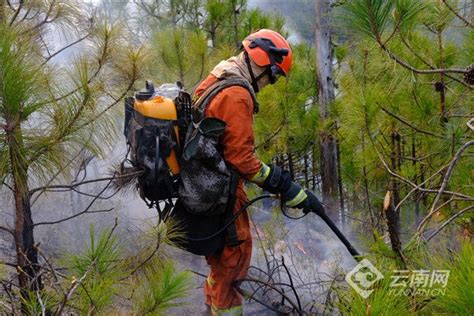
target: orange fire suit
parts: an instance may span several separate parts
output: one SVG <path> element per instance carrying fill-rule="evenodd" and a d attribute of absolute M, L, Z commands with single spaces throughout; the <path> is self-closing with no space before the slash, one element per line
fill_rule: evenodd
<path fill-rule="evenodd" d="M 205 112 L 205 116 L 215 117 L 225 122 L 227 126 L 220 140 L 220 144 L 223 149 L 223 159 L 240 174 L 241 178 L 237 188 L 235 204 L 233 210 L 235 214 L 248 200 L 244 188 L 244 180 L 253 180 L 261 171 L 263 165 L 254 153 L 253 117 L 254 107 L 252 98 L 248 90 L 239 86 L 231 86 L 223 90 L 212 99 Z M 206 303 L 211 309 L 213 315 L 240 315 L 242 311 L 242 299 L 233 286 L 234 281 L 246 276 L 250 264 L 252 249 L 252 244 L 248 214 L 244 211 L 235 221 L 238 240 L 242 242 L 237 246 L 226 246 L 221 254 L 212 256 L 206 256 L 207 262 L 210 266 L 211 270 L 204 287 Z M 196 89 L 195 94 L 199 96 L 218 79 L 211 74 Z"/>

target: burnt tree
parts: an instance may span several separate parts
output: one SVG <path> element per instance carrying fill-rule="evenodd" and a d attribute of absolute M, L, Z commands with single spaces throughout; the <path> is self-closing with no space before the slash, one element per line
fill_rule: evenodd
<path fill-rule="evenodd" d="M 316 72 L 319 92 L 318 96 L 320 111 L 320 120 L 322 129 L 320 136 L 320 147 L 322 190 L 323 203 L 328 206 L 328 213 L 332 219 L 336 220 L 338 217 L 338 184 L 337 161 L 337 143 L 335 135 L 335 128 L 334 124 L 330 122 L 330 111 L 331 105 L 335 97 L 333 77 L 333 68 L 332 64 L 333 56 L 331 46 L 330 11 L 330 0 L 316 1 L 316 23 L 315 34 L 317 73 Z"/>

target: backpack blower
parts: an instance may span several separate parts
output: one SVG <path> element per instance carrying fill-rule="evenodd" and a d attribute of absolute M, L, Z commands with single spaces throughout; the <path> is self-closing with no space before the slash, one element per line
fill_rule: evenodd
<path fill-rule="evenodd" d="M 151 81 L 146 81 L 145 89 L 135 93 L 134 97 L 125 98 L 125 114 L 124 135 L 126 139 L 128 149 L 126 157 L 121 166 L 121 173 L 124 173 L 124 163 L 128 163 L 133 171 L 141 171 L 136 184 L 140 196 L 150 208 L 155 207 L 158 211 L 161 220 L 171 209 L 173 204 L 172 200 L 177 197 L 180 169 L 179 159 L 185 139 L 187 128 L 191 120 L 191 96 L 183 90 L 181 83 L 171 84 L 165 84 L 156 89 Z M 165 202 L 165 209 L 161 211 L 160 202 Z"/>
<path fill-rule="evenodd" d="M 217 146 L 218 134 L 213 134 L 217 130 L 223 131 L 222 121 L 210 118 L 203 118 L 203 111 L 213 96 L 226 87 L 234 85 L 245 86 L 249 83 L 237 81 L 224 81 L 217 84 L 208 91 L 209 97 L 196 101 L 197 105 L 202 105 L 200 113 L 196 113 L 190 95 L 182 89 L 181 83 L 162 85 L 156 89 L 151 81 L 146 81 L 145 89 L 135 93 L 134 97 L 125 98 L 125 117 L 124 134 L 126 138 L 128 149 L 126 158 L 121 165 L 121 173 L 124 174 L 124 165 L 127 161 L 134 171 L 142 171 L 137 179 L 137 186 L 140 196 L 150 208 L 155 207 L 161 220 L 166 218 L 175 205 L 176 198 L 180 198 L 182 204 L 188 200 L 187 215 L 182 219 L 191 218 L 203 218 L 204 222 L 200 219 L 201 225 L 213 220 L 217 214 L 215 209 L 197 210 L 190 207 L 192 200 L 198 200 L 202 197 L 187 195 L 186 184 L 193 186 L 190 191 L 198 193 L 201 186 L 198 180 L 186 181 L 189 176 L 198 173 L 200 168 L 208 163 L 201 164 L 196 154 L 196 150 L 203 141 L 196 142 L 196 133 L 207 139 L 204 143 L 214 142 Z M 255 202 L 268 198 L 274 198 L 274 195 L 261 195 L 251 200 L 234 214 L 230 213 L 212 232 L 196 238 L 188 236 L 188 240 L 193 243 L 199 243 L 210 244 L 212 240 L 223 236 L 228 228 L 232 225 L 239 215 Z M 360 255 L 325 212 L 314 212 L 326 223 L 348 250 L 351 255 L 357 260 Z M 223 174 L 225 170 L 211 170 L 205 172 Z M 229 181 L 224 178 L 217 181 L 232 182 L 236 180 L 229 176 Z M 193 117 L 201 117 L 197 122 L 193 122 Z M 165 206 L 161 211 L 160 202 L 164 202 Z M 223 187 L 218 182 L 212 187 Z M 196 254 L 195 249 L 186 249 Z M 200 157 L 208 161 L 208 157 Z M 308 190 L 307 194 L 314 194 Z M 194 156 L 188 153 L 194 152 Z M 206 125 L 208 130 L 206 134 Z"/>

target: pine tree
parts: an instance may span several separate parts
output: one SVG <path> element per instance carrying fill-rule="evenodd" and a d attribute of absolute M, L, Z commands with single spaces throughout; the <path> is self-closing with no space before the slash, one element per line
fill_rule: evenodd
<path fill-rule="evenodd" d="M 455 26 L 458 22 L 453 11 L 442 1 L 361 1 L 347 3 L 344 19 L 350 22 L 350 27 L 358 32 L 360 44 L 348 60 L 350 70 L 341 81 L 342 97 L 339 106 L 344 152 L 353 154 L 348 157 L 343 154 L 343 170 L 350 170 L 350 178 L 356 194 L 362 184 L 364 201 L 372 219 L 372 226 L 382 228 L 376 222 L 374 212 L 379 207 L 385 190 L 391 190 L 392 203 L 397 213 L 395 226 L 418 226 L 416 237 L 421 237 L 427 223 L 436 213 L 441 218 L 468 204 L 469 198 L 467 171 L 473 165 L 466 159 L 457 160 L 454 174 L 448 174 L 445 166 L 468 144 L 465 132 L 466 118 L 473 112 L 470 104 L 472 85 L 465 79 L 469 77 L 469 61 L 464 58 L 472 49 L 469 39 L 472 30 L 459 31 Z M 450 178 L 449 189 L 440 187 L 448 175 Z M 435 195 L 443 194 L 442 203 Z"/>
<path fill-rule="evenodd" d="M 112 26 L 96 22 L 97 16 L 84 16 L 85 12 L 69 2 L 52 0 L 38 3 L 19 2 L 17 6 L 7 6 L 0 32 L 0 88 L 0 170 L 1 188 L 10 190 L 14 200 L 15 224 L 13 229 L 1 226 L 3 230 L 12 234 L 16 247 L 16 261 L 14 265 L 17 269 L 18 281 L 22 297 L 27 299 L 29 291 L 38 292 L 43 288 L 37 247 L 34 237 L 34 210 L 31 205 L 32 191 L 37 191 L 35 187 L 45 187 L 64 176 L 75 166 L 74 161 L 83 149 L 98 154 L 102 152 L 114 141 L 109 137 L 115 133 L 115 126 L 108 113 L 132 87 L 140 75 L 138 69 L 139 54 L 121 41 L 118 30 Z M 50 32 L 52 27 L 73 27 L 77 39 L 61 48 L 56 46 Z M 55 62 L 59 54 L 80 43 L 90 45 L 83 55 L 78 55 L 70 66 L 64 68 Z M 122 46 L 120 50 L 115 49 L 120 42 Z"/>

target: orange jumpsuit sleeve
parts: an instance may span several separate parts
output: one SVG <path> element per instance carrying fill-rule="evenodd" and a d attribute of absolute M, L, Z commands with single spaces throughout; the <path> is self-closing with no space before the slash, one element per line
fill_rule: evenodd
<path fill-rule="evenodd" d="M 220 144 L 222 144 L 224 158 L 244 179 L 249 180 L 260 171 L 262 164 L 260 160 L 256 157 L 254 150 L 253 116 L 254 106 L 252 98 L 249 93 L 245 88 L 238 86 L 233 86 L 223 90 L 213 98 L 206 110 L 206 116 L 211 116 L 222 120 L 227 124 L 226 128 L 221 138 Z"/>

